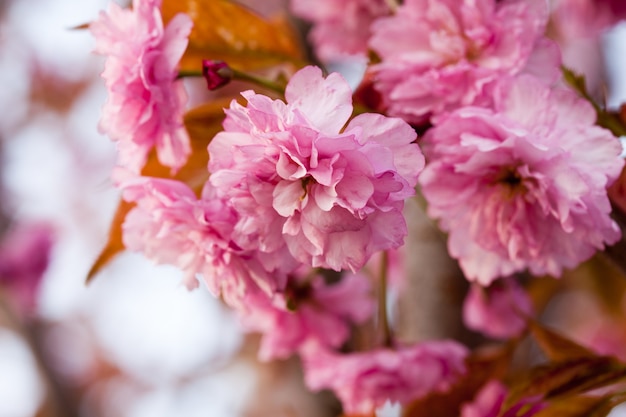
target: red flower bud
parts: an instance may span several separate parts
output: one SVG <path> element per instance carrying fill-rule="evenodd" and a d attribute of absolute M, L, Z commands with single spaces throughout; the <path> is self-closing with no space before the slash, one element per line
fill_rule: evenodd
<path fill-rule="evenodd" d="M 203 75 L 207 83 L 208 90 L 214 90 L 223 86 L 229 83 L 233 77 L 233 72 L 226 62 L 214 60 L 202 60 L 203 68 Z"/>

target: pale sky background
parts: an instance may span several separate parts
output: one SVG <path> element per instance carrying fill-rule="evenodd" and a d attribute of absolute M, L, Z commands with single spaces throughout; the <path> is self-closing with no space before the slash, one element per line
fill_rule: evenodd
<path fill-rule="evenodd" d="M 89 369 L 90 349 L 81 333 L 89 329 L 110 360 L 152 388 L 133 403 L 120 417 L 168 417 L 233 416 L 255 382 L 252 370 L 241 366 L 226 372 L 220 368 L 241 343 L 241 336 L 236 321 L 207 291 L 188 292 L 180 283 L 181 273 L 174 268 L 157 268 L 139 255 L 127 254 L 120 256 L 88 288 L 84 284 L 85 276 L 103 244 L 118 196 L 108 179 L 115 157 L 112 141 L 96 133 L 99 111 L 105 99 L 104 85 L 98 77 L 102 68 L 103 58 L 91 54 L 93 41 L 88 31 L 73 31 L 69 28 L 91 21 L 108 2 L 100 0 L 16 0 L 9 13 L 7 24 L 0 29 L 0 75 L 3 87 L 0 94 L 1 131 L 10 127 L 11 121 L 19 119 L 26 110 L 18 104 L 30 93 L 23 44 L 32 45 L 41 62 L 70 77 L 91 74 L 95 81 L 79 99 L 66 120 L 47 113 L 30 121 L 5 143 L 4 168 L 5 181 L 16 217 L 26 220 L 49 220 L 56 226 L 58 238 L 40 298 L 40 316 L 60 321 L 83 317 L 84 327 L 73 324 L 61 330 L 51 341 L 68 371 Z M 0 417 L 30 417 L 42 396 L 42 387 L 37 379 L 32 358 L 18 337 L 5 330 L 0 330 Z M 183 375 L 202 370 L 208 375 L 179 389 L 173 383 Z M 124 391 L 124 385 L 102 388 L 111 390 L 112 398 Z"/>

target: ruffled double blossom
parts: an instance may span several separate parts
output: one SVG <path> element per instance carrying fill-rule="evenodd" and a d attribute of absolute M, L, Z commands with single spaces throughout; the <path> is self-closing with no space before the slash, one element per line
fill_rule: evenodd
<path fill-rule="evenodd" d="M 495 91 L 493 108 L 465 107 L 445 116 L 424 138 L 424 150 L 430 161 L 420 178 L 423 193 L 429 204 L 428 214 L 439 220 L 440 228 L 449 233 L 448 248 L 450 255 L 458 259 L 467 278 L 486 286 L 497 278 L 528 269 L 533 274 L 559 276 L 564 268 L 573 268 L 622 236 L 618 226 L 609 216 L 611 208 L 606 189 L 618 176 L 624 164 L 621 145 L 610 132 L 595 125 L 596 115 L 591 105 L 569 90 L 549 89 L 530 76 L 500 82 Z"/>
<path fill-rule="evenodd" d="M 124 9 L 114 3 L 110 4 L 108 12 L 101 12 L 99 17 L 89 27 L 96 40 L 95 52 L 106 57 L 105 68 L 102 74 L 108 91 L 108 98 L 103 108 L 99 128 L 117 142 L 119 155 L 118 164 L 138 174 L 144 165 L 148 154 L 155 146 L 159 160 L 163 165 L 178 169 L 184 165 L 191 150 L 189 139 L 183 123 L 183 112 L 188 97 L 181 80 L 177 80 L 179 62 L 187 46 L 192 24 L 191 18 L 184 14 L 178 14 L 164 27 L 160 10 L 161 0 L 133 0 L 132 9 Z"/>
<path fill-rule="evenodd" d="M 312 267 L 358 270 L 377 251 L 399 247 L 408 231 L 402 212 L 404 200 L 413 195 L 418 175 L 424 164 L 422 153 L 414 142 L 416 135 L 412 128 L 401 120 L 374 114 L 361 114 L 344 126 L 352 114 L 351 91 L 346 81 L 338 73 L 323 78 L 320 68 L 306 67 L 292 77 L 285 91 L 287 103 L 248 91 L 242 93 L 248 102 L 244 107 L 233 100 L 224 123 L 224 131 L 217 134 L 209 146 L 211 182 L 220 197 L 228 199 L 243 218 L 247 228 L 267 237 L 278 232 L 295 259 Z"/>

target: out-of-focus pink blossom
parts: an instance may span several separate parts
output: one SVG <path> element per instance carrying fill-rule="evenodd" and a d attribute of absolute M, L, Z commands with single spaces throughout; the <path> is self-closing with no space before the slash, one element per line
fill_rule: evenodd
<path fill-rule="evenodd" d="M 570 40 L 578 38 L 593 37 L 597 37 L 605 30 L 619 21 L 626 18 L 626 3 L 622 0 L 557 0 L 555 8 L 552 16 L 553 26 L 556 31 L 557 36 L 562 40 Z"/>
<path fill-rule="evenodd" d="M 508 393 L 507 387 L 497 380 L 492 380 L 483 386 L 481 390 L 476 395 L 473 402 L 462 405 L 460 417 L 531 417 L 546 407 L 547 403 L 540 396 L 526 397 L 504 410 L 502 408 Z"/>
<path fill-rule="evenodd" d="M 14 303 L 16 309 L 27 314 L 35 308 L 40 285 L 43 275 L 49 264 L 54 232 L 49 224 L 41 223 L 34 223 L 21 225 L 9 231 L 0 245 L 0 288 L 7 291 Z"/>
<path fill-rule="evenodd" d="M 617 319 L 596 311 L 591 310 L 585 317 L 584 321 L 574 323 L 573 328 L 568 330 L 572 331 L 572 338 L 600 355 L 609 355 L 617 357 L 622 361 L 626 361 L 626 351 L 623 346 L 626 346 L 626 322 L 622 319 Z"/>
<path fill-rule="evenodd" d="M 390 11 L 386 0 L 291 0 L 291 8 L 294 14 L 314 24 L 309 36 L 319 58 L 328 61 L 344 58 L 351 55 L 358 55 L 365 56 L 368 48 L 367 43 L 370 36 L 370 25 L 378 17 L 388 15 Z"/>
<path fill-rule="evenodd" d="M 207 183 L 199 200 L 184 183 L 172 180 L 138 177 L 121 184 L 126 200 L 137 204 L 128 214 L 123 225 L 123 241 L 128 250 L 141 251 L 148 258 L 160 264 L 172 264 L 186 272 L 185 283 L 190 290 L 198 286 L 195 274 L 201 274 L 210 291 L 216 296 L 221 296 L 233 307 L 244 308 L 246 297 L 264 291 L 267 295 L 284 286 L 287 277 L 277 271 L 266 270 L 254 250 L 244 250 L 236 242 L 237 214 L 222 200 L 214 197 L 212 187 Z"/>
<path fill-rule="evenodd" d="M 434 392 L 441 392 L 450 388 L 465 371 L 464 361 L 468 351 L 464 346 L 452 341 L 433 341 L 396 349 L 381 349 L 364 353 L 337 354 L 321 350 L 306 353 L 304 357 L 305 381 L 311 390 L 332 389 L 341 401 L 346 413 L 370 413 L 388 401 L 404 404 Z"/>
<path fill-rule="evenodd" d="M 498 280 L 488 288 L 484 288 L 478 285 L 472 285 L 463 305 L 463 318 L 467 327 L 493 338 L 504 339 L 518 336 L 526 327 L 526 317 L 532 313 L 532 304 L 528 295 L 524 290 L 513 278 Z"/>
<path fill-rule="evenodd" d="M 549 35 L 558 42 L 562 54 L 563 64 L 568 68 L 585 77 L 587 90 L 594 98 L 599 99 L 603 96 L 606 79 L 602 34 L 620 20 L 626 18 L 626 3 L 622 0 L 552 0 L 553 10 L 551 17 Z"/>
<path fill-rule="evenodd" d="M 508 392 L 507 388 L 500 382 L 496 380 L 494 380 L 487 383 L 476 395 L 473 402 L 462 405 L 461 413 L 461 417 L 496 417 L 500 416 L 500 411 Z"/>
<path fill-rule="evenodd" d="M 378 19 L 372 26 L 373 34 L 369 44 L 383 61 L 372 67 L 375 87 L 381 94 L 389 115 L 398 116 L 412 123 L 422 123 L 434 116 L 464 106 L 482 102 L 485 93 L 493 83 L 501 78 L 527 72 L 540 76 L 548 82 L 554 82 L 559 76 L 560 55 L 556 45 L 544 37 L 548 14 L 547 2 L 543 0 L 426 0 L 406 0 L 393 16 Z"/>
<path fill-rule="evenodd" d="M 161 0 L 133 0 L 133 9 L 124 9 L 114 3 L 110 4 L 108 12 L 102 12 L 89 28 L 96 39 L 95 53 L 107 56 L 103 76 L 109 95 L 103 108 L 99 128 L 118 143 L 120 165 L 137 172 L 144 166 L 148 152 L 155 146 L 160 163 L 175 169 L 182 167 L 191 151 L 188 135 L 183 124 L 183 112 L 187 97 L 182 81 L 177 81 L 177 66 L 187 46 L 192 24 L 191 18 L 183 14 L 176 15 L 164 29 L 160 9 Z"/>
<path fill-rule="evenodd" d="M 609 131 L 595 126 L 596 115 L 591 105 L 570 91 L 549 89 L 529 75 L 501 83 L 495 91 L 494 109 L 467 107 L 454 112 L 441 120 L 424 138 L 424 147 L 429 163 L 420 177 L 423 193 L 429 204 L 429 215 L 440 220 L 440 227 L 449 233 L 448 248 L 451 255 L 458 259 L 468 279 L 487 286 L 495 279 L 528 268 L 532 274 L 559 276 L 563 268 L 572 268 L 620 238 L 620 229 L 609 216 L 611 207 L 605 190 L 619 174 L 624 162 L 619 156 L 623 147 Z"/>
<path fill-rule="evenodd" d="M 225 119 L 223 132 L 218 133 L 209 145 L 211 181 L 222 198 L 228 199 L 243 218 L 247 229 L 275 244 L 285 242 L 293 256 L 299 261 L 314 267 L 359 270 L 374 252 L 400 246 L 407 231 L 402 211 L 404 200 L 413 194 L 418 174 L 423 167 L 423 155 L 414 141 L 416 137 L 414 130 L 402 120 L 375 114 L 361 114 L 344 126 L 352 113 L 351 92 L 347 82 L 336 72 L 323 79 L 320 68 L 306 67 L 293 76 L 286 89 L 287 103 L 248 91 L 242 94 L 248 101 L 246 108 L 233 101 Z"/>
<path fill-rule="evenodd" d="M 259 355 L 261 360 L 270 360 L 276 358 L 285 358 L 309 344 L 331 348 L 340 347 L 350 335 L 350 325 L 361 323 L 369 317 L 373 310 L 373 301 L 371 297 L 369 281 L 363 276 L 348 273 L 339 283 L 328 285 L 321 276 L 315 276 L 311 282 L 307 282 L 307 278 L 291 278 L 283 292 L 274 296 L 272 300 L 266 298 L 264 303 L 257 297 L 253 302 L 252 308 L 242 316 L 244 326 L 253 331 L 257 331 L 263 334 Z"/>

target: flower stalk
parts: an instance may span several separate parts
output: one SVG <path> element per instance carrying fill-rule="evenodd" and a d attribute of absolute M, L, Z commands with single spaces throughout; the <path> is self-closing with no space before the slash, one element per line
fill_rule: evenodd
<path fill-rule="evenodd" d="M 203 71 L 198 71 L 182 70 L 178 72 L 177 79 L 192 77 L 205 77 L 209 90 L 213 90 L 227 84 L 232 80 L 244 81 L 264 88 L 282 95 L 284 94 L 285 86 L 280 83 L 232 68 L 222 61 L 203 60 Z"/>
<path fill-rule="evenodd" d="M 378 328 L 382 346 L 389 347 L 393 347 L 393 337 L 387 314 L 387 276 L 389 261 L 387 251 L 383 251 L 381 259 L 379 278 L 378 297 Z"/>

